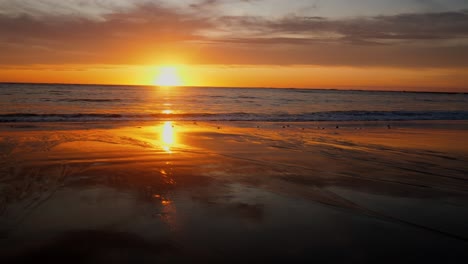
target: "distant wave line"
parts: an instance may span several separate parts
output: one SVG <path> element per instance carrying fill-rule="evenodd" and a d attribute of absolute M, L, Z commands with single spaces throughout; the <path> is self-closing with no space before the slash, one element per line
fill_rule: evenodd
<path fill-rule="evenodd" d="M 123 100 L 121 99 L 83 99 L 80 98 L 76 99 L 57 99 L 53 101 L 68 102 L 119 102 Z"/>
<path fill-rule="evenodd" d="M 55 114 L 12 113 L 0 115 L 0 122 L 75 122 L 98 121 L 156 121 L 163 120 L 186 121 L 257 121 L 280 122 L 296 122 L 319 121 L 403 121 L 407 120 L 411 121 L 424 120 L 468 120 L 468 111 L 327 111 L 325 112 L 313 112 L 296 114 L 284 113 L 263 114 L 259 113 L 246 113 L 242 112 L 232 113 L 180 113 L 166 114 L 162 113 L 142 114 L 98 113 Z"/>

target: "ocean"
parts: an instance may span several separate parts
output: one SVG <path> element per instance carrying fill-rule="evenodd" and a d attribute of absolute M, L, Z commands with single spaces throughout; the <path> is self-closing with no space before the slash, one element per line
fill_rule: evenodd
<path fill-rule="evenodd" d="M 39 84 L 15 84 L 5 83 L 0 85 L 0 122 L 70 122 L 93 121 L 159 121 L 163 120 L 186 121 L 255 121 L 278 122 L 335 121 L 392 121 L 415 120 L 468 120 L 468 93 L 434 93 L 371 91 L 253 88 L 177 87 L 126 86 Z"/>

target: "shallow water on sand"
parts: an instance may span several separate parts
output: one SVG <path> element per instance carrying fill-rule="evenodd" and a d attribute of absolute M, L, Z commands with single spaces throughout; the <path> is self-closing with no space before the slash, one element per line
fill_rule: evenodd
<path fill-rule="evenodd" d="M 0 249 L 1 259 L 20 262 L 44 260 L 60 262 L 200 262 L 310 262 L 314 261 L 381 262 L 413 261 L 422 262 L 458 262 L 468 256 L 468 164 L 468 150 L 459 144 L 459 138 L 466 135 L 465 123 L 458 123 L 455 129 L 445 130 L 446 124 L 423 129 L 414 124 L 388 129 L 384 126 L 363 127 L 358 124 L 343 125 L 338 129 L 331 125 L 323 129 L 312 123 L 279 124 L 275 123 L 228 123 L 156 122 L 158 123 L 80 124 L 4 125 L 0 127 L 1 168 L 0 173 Z"/>

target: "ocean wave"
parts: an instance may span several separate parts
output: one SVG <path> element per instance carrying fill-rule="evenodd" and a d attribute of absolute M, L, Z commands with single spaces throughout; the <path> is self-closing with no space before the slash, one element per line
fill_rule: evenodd
<path fill-rule="evenodd" d="M 296 122 L 319 121 L 373 121 L 438 120 L 468 120 L 468 111 L 433 111 L 429 112 L 425 111 L 330 111 L 326 112 L 315 112 L 295 114 L 283 113 L 268 114 L 250 113 L 196 113 L 174 114 L 111 114 L 89 113 L 65 114 L 42 114 L 20 113 L 4 114 L 0 115 L 0 122 L 76 122 L 99 121 L 157 121 L 161 120 L 186 121 L 255 121 L 278 122 Z"/>
<path fill-rule="evenodd" d="M 80 98 L 76 99 L 58 99 L 54 101 L 67 102 L 119 102 L 122 100 L 120 99 L 91 99 Z"/>

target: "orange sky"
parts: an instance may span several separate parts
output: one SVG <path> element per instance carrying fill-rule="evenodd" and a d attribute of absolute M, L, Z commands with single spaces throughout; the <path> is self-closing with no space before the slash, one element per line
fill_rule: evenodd
<path fill-rule="evenodd" d="M 376 0 L 377 5 L 367 5 L 365 0 L 348 1 L 334 0 L 312 5 L 310 1 L 298 0 L 284 6 L 285 1 L 267 0 L 245 1 L 198 0 L 172 1 L 121 0 L 106 4 L 93 1 L 72 1 L 60 2 L 49 0 L 40 1 L 19 0 L 12 2 L 0 2 L 0 82 L 26 82 L 154 85 L 160 65 L 176 65 L 182 85 L 193 86 L 335 88 L 440 91 L 468 91 L 468 29 L 468 6 L 458 1 L 433 1 L 436 5 L 414 0 L 403 3 Z"/>
<path fill-rule="evenodd" d="M 187 86 L 253 87 L 337 88 L 354 89 L 440 91 L 443 86 L 445 91 L 467 92 L 465 88 L 468 81 L 466 70 L 454 69 L 415 69 L 381 68 L 325 67 L 315 66 L 231 66 L 208 65 L 177 65 L 177 71 L 182 85 Z M 71 83 L 102 84 L 155 85 L 157 80 L 159 66 L 155 65 L 143 66 L 118 66 L 80 65 L 75 67 L 65 66 L 34 66 L 30 68 L 16 69 L 7 69 L 0 71 L 0 80 L 7 82 Z"/>

